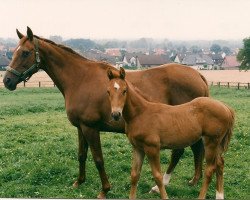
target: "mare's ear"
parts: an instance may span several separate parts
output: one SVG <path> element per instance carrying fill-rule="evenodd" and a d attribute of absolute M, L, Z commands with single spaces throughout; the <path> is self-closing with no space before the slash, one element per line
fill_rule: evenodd
<path fill-rule="evenodd" d="M 125 75 L 126 75 L 124 68 L 120 67 L 120 77 L 121 79 L 125 79 Z"/>
<path fill-rule="evenodd" d="M 30 41 L 33 41 L 33 33 L 31 29 L 27 26 L 27 36 Z"/>
<path fill-rule="evenodd" d="M 18 29 L 17 28 L 16 31 L 16 32 L 20 40 L 21 39 L 25 36 L 21 33 L 20 33 Z"/>
<path fill-rule="evenodd" d="M 112 71 L 110 67 L 109 67 L 107 71 L 107 75 L 110 80 L 114 78 L 114 76 Z"/>

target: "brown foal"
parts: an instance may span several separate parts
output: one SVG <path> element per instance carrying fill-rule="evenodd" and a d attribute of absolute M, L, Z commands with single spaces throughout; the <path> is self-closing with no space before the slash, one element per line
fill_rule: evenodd
<path fill-rule="evenodd" d="M 172 106 L 164 104 L 150 102 L 143 97 L 125 78 L 125 72 L 122 67 L 119 73 L 108 68 L 108 76 L 110 80 L 108 87 L 108 93 L 111 105 L 111 116 L 118 121 L 122 115 L 125 121 L 125 132 L 129 140 L 133 147 L 133 155 L 131 175 L 131 185 L 130 198 L 135 199 L 137 185 L 145 153 L 148 158 L 155 181 L 159 189 L 160 193 L 162 199 L 167 199 L 167 194 L 163 182 L 163 177 L 161 173 L 160 162 L 160 149 L 168 148 L 169 149 L 179 149 L 191 145 L 202 138 L 204 143 L 206 164 L 205 175 L 204 181 L 199 195 L 199 199 L 204 199 L 213 175 L 216 171 L 216 199 L 224 199 L 223 182 L 223 174 L 224 162 L 222 154 L 227 149 L 232 133 L 234 121 L 234 111 L 224 104 L 220 102 L 207 97 L 200 97 L 193 100 L 191 102 L 176 106 Z"/>

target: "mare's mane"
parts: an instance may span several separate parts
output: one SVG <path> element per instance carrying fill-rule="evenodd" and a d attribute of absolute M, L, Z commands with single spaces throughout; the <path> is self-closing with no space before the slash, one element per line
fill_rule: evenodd
<path fill-rule="evenodd" d="M 33 36 L 38 39 L 46 42 L 56 46 L 73 54 L 78 56 L 83 59 L 87 60 L 89 60 L 78 53 L 76 52 L 72 49 L 68 47 L 61 44 L 58 44 L 48 39 L 42 38 L 36 35 Z"/>

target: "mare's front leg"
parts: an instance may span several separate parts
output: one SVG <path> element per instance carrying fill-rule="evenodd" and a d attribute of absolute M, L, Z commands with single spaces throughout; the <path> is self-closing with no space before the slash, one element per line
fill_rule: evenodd
<path fill-rule="evenodd" d="M 189 181 L 189 185 L 193 186 L 196 185 L 202 176 L 202 168 L 204 157 L 204 145 L 202 141 L 202 139 L 200 139 L 200 140 L 191 146 L 191 148 L 193 152 L 194 157 L 195 171 L 193 178 Z"/>
<path fill-rule="evenodd" d="M 86 125 L 81 124 L 81 129 L 86 140 L 90 148 L 95 164 L 100 176 L 102 184 L 102 191 L 99 193 L 98 198 L 102 198 L 100 199 L 106 198 L 106 195 L 110 188 L 111 187 L 104 167 L 104 161 L 101 146 L 100 135 L 99 130 L 85 126 Z"/>
<path fill-rule="evenodd" d="M 133 157 L 132 161 L 131 178 L 131 187 L 130 194 L 129 198 L 132 199 L 136 199 L 136 194 L 137 186 L 140 176 L 141 169 L 145 154 L 144 152 L 139 150 L 140 149 L 133 148 Z"/>
<path fill-rule="evenodd" d="M 161 197 L 161 199 L 166 199 L 168 198 L 163 182 L 163 177 L 161 173 L 160 160 L 160 147 L 151 146 L 147 146 L 143 149 L 145 150 L 145 154 L 147 155 L 152 172 L 153 175 L 157 186 L 158 186 Z"/>
<path fill-rule="evenodd" d="M 84 137 L 83 133 L 79 127 L 78 130 L 78 140 L 79 144 L 78 151 L 79 171 L 79 175 L 78 178 L 73 185 L 73 187 L 77 188 L 78 187 L 84 182 L 85 182 L 86 176 L 86 172 L 85 168 L 87 156 L 88 148 L 88 144 L 85 137 Z"/>

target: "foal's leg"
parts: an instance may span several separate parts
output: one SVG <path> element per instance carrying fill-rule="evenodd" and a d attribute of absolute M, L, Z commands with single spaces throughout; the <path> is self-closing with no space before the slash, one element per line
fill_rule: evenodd
<path fill-rule="evenodd" d="M 165 186 L 168 185 L 170 180 L 171 174 L 176 166 L 180 158 L 183 154 L 184 153 L 184 149 L 176 149 L 172 150 L 172 151 L 170 163 L 167 170 L 163 176 L 163 183 Z M 151 188 L 150 193 L 152 192 L 156 192 L 159 193 L 159 189 L 157 185 L 155 185 L 155 186 Z"/>
<path fill-rule="evenodd" d="M 85 182 L 86 175 L 85 166 L 87 157 L 88 145 L 88 144 L 80 128 L 78 128 L 78 137 L 79 147 L 78 152 L 79 170 L 79 174 L 78 178 L 73 185 L 73 187 L 78 187 L 81 183 Z"/>
<path fill-rule="evenodd" d="M 191 144 L 191 148 L 193 152 L 194 158 L 195 170 L 194 177 L 189 181 L 189 185 L 191 185 L 193 186 L 197 184 L 199 180 L 202 176 L 202 168 L 204 157 L 204 146 L 201 138 L 199 141 L 192 145 Z"/>
<path fill-rule="evenodd" d="M 203 182 L 198 199 L 205 199 L 207 191 L 213 175 L 217 167 L 216 168 L 216 163 L 218 152 L 217 147 L 218 149 L 218 141 L 215 139 L 211 139 L 207 137 L 205 139 L 204 137 L 205 144 L 204 142 L 205 150 L 205 156 L 206 162 L 205 173 Z"/>
<path fill-rule="evenodd" d="M 130 194 L 129 198 L 132 199 L 136 199 L 136 194 L 137 186 L 140 176 L 141 169 L 143 161 L 145 154 L 144 152 L 139 150 L 135 148 L 133 148 L 133 158 L 132 162 L 131 177 L 131 187 Z"/>
<path fill-rule="evenodd" d="M 219 154 L 217 159 L 216 176 L 216 199 L 224 199 L 224 182 L 223 178 L 224 164 L 224 160 L 222 156 L 220 155 Z"/>
<path fill-rule="evenodd" d="M 106 198 L 106 195 L 110 188 L 111 187 L 109 182 L 108 179 L 106 172 L 105 173 L 104 163 L 101 146 L 100 137 L 99 131 L 95 129 L 91 128 L 88 127 L 82 124 L 81 123 L 81 128 L 84 135 L 89 145 L 95 164 L 100 176 L 102 184 L 102 191 L 99 193 L 98 198 Z"/>
<path fill-rule="evenodd" d="M 144 149 L 149 161 L 149 163 L 151 167 L 152 173 L 154 177 L 156 184 L 158 187 L 160 192 L 161 198 L 162 199 L 166 199 L 168 198 L 167 195 L 163 182 L 163 177 L 161 173 L 160 160 L 160 148 L 156 147 L 145 147 Z"/>

